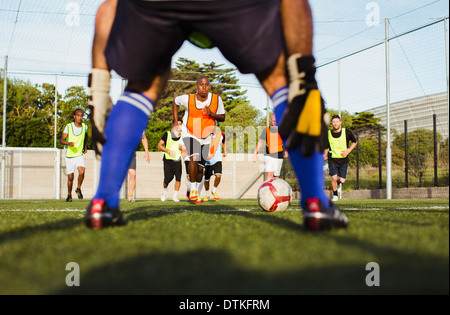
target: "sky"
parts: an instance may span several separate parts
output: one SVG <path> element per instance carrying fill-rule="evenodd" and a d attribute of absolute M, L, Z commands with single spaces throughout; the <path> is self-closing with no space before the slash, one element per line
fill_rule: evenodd
<path fill-rule="evenodd" d="M 360 50 L 383 42 L 385 38 L 385 19 L 389 18 L 389 36 L 396 36 L 449 16 L 449 3 L 443 0 L 384 0 L 376 1 L 354 0 L 310 0 L 314 21 L 314 54 L 318 68 L 317 76 L 321 90 L 330 106 L 354 112 L 362 108 L 381 105 L 385 100 L 384 66 L 380 66 L 384 61 L 384 46 L 376 47 L 351 58 L 345 58 L 337 64 L 336 60 Z M 58 91 L 63 94 L 66 87 L 73 85 L 86 85 L 86 76 L 90 69 L 90 56 L 95 13 L 102 0 L 0 0 L 0 68 L 4 68 L 5 56 L 8 56 L 8 74 L 35 82 L 55 83 L 57 74 Z M 403 91 L 402 83 L 414 92 L 402 92 L 398 95 L 394 94 L 394 100 L 412 96 L 415 92 L 418 96 L 441 89 L 442 74 L 442 70 L 445 66 L 445 50 L 442 46 L 443 27 L 437 26 L 440 30 L 430 27 L 424 35 L 420 30 L 410 38 L 406 35 L 393 44 L 393 56 L 399 56 L 393 67 L 399 67 L 394 77 L 398 76 L 396 91 Z M 172 59 L 175 63 L 180 56 L 201 63 L 213 62 L 229 67 L 233 67 L 217 49 L 202 50 L 186 42 Z M 247 93 L 251 104 L 262 111 L 270 102 L 253 75 L 243 75 L 236 71 L 240 83 Z M 118 80 L 112 84 L 112 97 L 117 98 L 122 88 L 122 83 Z M 431 55 L 426 49 L 430 49 L 433 54 L 431 59 L 444 60 L 430 65 L 426 57 Z M 417 41 L 424 51 L 417 53 Z M 372 88 L 368 89 L 362 82 L 370 82 Z M 340 67 L 339 75 L 336 68 Z"/>

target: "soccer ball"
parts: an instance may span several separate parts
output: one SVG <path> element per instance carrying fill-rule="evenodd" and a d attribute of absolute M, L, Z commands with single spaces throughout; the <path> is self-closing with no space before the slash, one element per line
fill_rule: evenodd
<path fill-rule="evenodd" d="M 273 178 L 263 182 L 259 188 L 257 197 L 260 207 L 264 210 L 270 212 L 276 212 L 285 211 L 291 203 L 293 197 L 292 192 L 291 186 L 284 180 L 279 178 Z"/>

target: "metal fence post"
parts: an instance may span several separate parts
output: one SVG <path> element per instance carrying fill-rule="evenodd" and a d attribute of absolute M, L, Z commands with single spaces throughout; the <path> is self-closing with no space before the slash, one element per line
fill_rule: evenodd
<path fill-rule="evenodd" d="M 436 114 L 433 114 L 433 132 L 434 150 L 434 186 L 438 187 L 438 183 L 437 164 L 437 153 L 438 155 L 437 148 L 438 145 L 437 140 L 437 129 Z"/>
<path fill-rule="evenodd" d="M 378 142 L 379 146 L 378 153 L 379 177 L 379 189 L 382 189 L 382 144 L 381 129 L 381 125 L 379 125 L 378 128 L 378 136 L 379 140 Z"/>
<path fill-rule="evenodd" d="M 404 142 L 405 150 L 405 187 L 408 188 L 408 143 L 407 124 L 407 120 L 404 120 L 404 130 L 405 138 Z"/>
<path fill-rule="evenodd" d="M 359 129 L 356 129 L 356 139 L 357 143 L 356 150 L 356 185 L 355 189 L 358 190 L 359 190 Z"/>

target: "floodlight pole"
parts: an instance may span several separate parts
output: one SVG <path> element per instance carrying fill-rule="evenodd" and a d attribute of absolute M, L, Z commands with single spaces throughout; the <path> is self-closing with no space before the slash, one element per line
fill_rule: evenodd
<path fill-rule="evenodd" d="M 341 82 L 340 65 L 340 57 L 337 62 L 338 68 L 338 114 L 342 119 L 341 112 Z"/>
<path fill-rule="evenodd" d="M 445 45 L 446 59 L 445 57 L 446 66 L 446 70 L 447 90 L 447 115 L 449 115 L 450 111 L 449 92 L 449 61 L 448 42 L 448 24 L 447 19 L 444 19 Z M 447 133 L 448 144 L 450 145 L 450 132 Z M 447 130 L 450 130 L 450 121 L 449 119 L 448 125 L 449 129 Z"/>
<path fill-rule="evenodd" d="M 6 163 L 5 158 L 6 150 L 5 152 L 6 142 L 6 118 L 7 96 L 7 70 L 8 56 L 5 56 L 4 79 L 3 101 L 2 134 L 2 146 L 3 150 L 2 151 L 1 174 L 1 187 L 0 198 L 3 199 L 5 198 L 5 165 Z"/>
<path fill-rule="evenodd" d="M 392 184 L 391 153 L 392 155 L 391 148 L 390 123 L 390 83 L 389 50 L 389 20 L 387 17 L 385 20 L 385 44 L 386 66 L 386 107 L 387 105 L 386 112 L 387 113 L 386 120 L 387 135 L 386 152 L 386 199 L 392 199 Z"/>
<path fill-rule="evenodd" d="M 57 146 L 57 112 L 58 96 L 57 92 L 58 82 L 58 77 L 56 74 L 55 79 L 55 94 L 54 119 L 54 146 L 55 150 Z"/>

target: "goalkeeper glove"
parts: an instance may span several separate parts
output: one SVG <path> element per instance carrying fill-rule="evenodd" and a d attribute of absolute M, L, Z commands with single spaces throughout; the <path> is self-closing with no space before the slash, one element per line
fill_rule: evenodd
<path fill-rule="evenodd" d="M 92 145 L 95 151 L 97 159 L 100 159 L 102 153 L 102 149 L 106 139 L 104 132 L 107 119 L 113 106 L 109 93 L 110 89 L 110 73 L 108 70 L 96 69 L 92 69 L 92 71 L 89 75 L 88 86 L 90 90 L 89 106 L 90 112 L 89 116 L 92 128 Z"/>
<path fill-rule="evenodd" d="M 299 53 L 288 57 L 287 66 L 290 78 L 288 97 L 288 105 L 282 116 L 278 129 L 280 136 L 286 140 L 287 149 L 294 149 L 301 145 L 301 151 L 304 156 L 311 156 L 316 149 L 322 151 L 326 148 L 327 142 L 327 125 L 329 122 L 329 116 L 326 112 L 324 102 L 318 89 L 317 83 L 315 79 L 315 59 L 311 56 L 306 56 L 302 57 Z"/>

